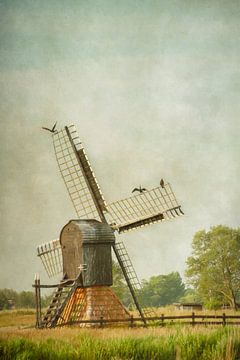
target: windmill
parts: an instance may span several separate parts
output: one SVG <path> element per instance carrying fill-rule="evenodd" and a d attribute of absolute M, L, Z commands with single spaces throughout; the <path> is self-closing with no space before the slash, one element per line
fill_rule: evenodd
<path fill-rule="evenodd" d="M 107 204 L 103 196 L 89 161 L 87 157 L 74 125 L 70 125 L 58 130 L 52 131 L 53 144 L 58 165 L 69 195 L 76 212 L 77 220 L 71 220 L 63 227 L 59 239 L 38 246 L 37 251 L 38 255 L 41 259 L 49 277 L 62 273 L 62 279 L 59 284 L 53 285 L 56 289 L 46 313 L 41 316 L 41 309 L 39 298 L 40 287 L 50 287 L 50 285 L 39 285 L 39 279 L 36 280 L 37 318 L 37 326 L 42 327 L 52 327 L 76 322 L 97 320 L 100 318 L 121 320 L 130 319 L 130 314 L 111 289 L 112 281 L 112 248 L 120 266 L 136 307 L 142 320 L 146 324 L 147 319 L 151 314 L 140 305 L 138 294 L 141 286 L 123 242 L 116 240 L 115 233 L 120 234 L 134 229 L 177 217 L 184 214 L 176 198 L 169 183 L 165 182 L 159 186 L 149 190 L 139 191 L 127 198 Z"/>

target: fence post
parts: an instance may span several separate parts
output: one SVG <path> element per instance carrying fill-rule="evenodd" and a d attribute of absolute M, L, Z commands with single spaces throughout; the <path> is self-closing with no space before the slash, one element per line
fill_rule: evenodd
<path fill-rule="evenodd" d="M 40 328 L 41 324 L 41 299 L 40 282 L 40 278 L 38 274 L 35 274 L 35 279 L 34 284 L 35 290 L 35 294 L 36 312 L 36 323 L 35 327 L 38 328 Z"/>
<path fill-rule="evenodd" d="M 227 325 L 226 324 L 226 315 L 224 312 L 222 317 L 223 321 L 223 326 Z"/>
<path fill-rule="evenodd" d="M 195 314 L 196 313 L 192 312 L 192 326 L 196 325 L 195 324 Z"/>
<path fill-rule="evenodd" d="M 164 314 L 161 314 L 161 325 L 163 328 L 164 324 Z"/>
<path fill-rule="evenodd" d="M 135 326 L 134 325 L 133 315 L 131 315 L 130 320 L 130 326 L 131 328 Z"/>
<path fill-rule="evenodd" d="M 103 328 L 103 316 L 101 316 L 100 319 L 100 328 Z"/>
<path fill-rule="evenodd" d="M 39 317 L 38 322 L 39 320 L 39 326 L 41 326 L 42 318 L 42 311 L 41 296 L 40 278 L 39 274 L 38 277 L 37 281 L 38 287 L 38 297 L 39 313 Z"/>
<path fill-rule="evenodd" d="M 35 274 L 34 284 L 35 286 L 35 297 L 36 313 L 36 323 L 35 327 L 38 328 L 39 326 L 39 306 L 38 291 L 38 287 L 37 289 L 38 285 L 37 274 Z"/>

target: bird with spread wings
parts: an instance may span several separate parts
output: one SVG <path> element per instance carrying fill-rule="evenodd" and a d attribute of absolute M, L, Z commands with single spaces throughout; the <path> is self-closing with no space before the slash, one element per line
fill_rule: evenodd
<path fill-rule="evenodd" d="M 46 130 L 52 133 L 54 133 L 58 130 L 56 130 L 56 126 L 57 122 L 55 122 L 54 127 L 53 125 L 52 129 L 50 129 L 46 127 L 42 127 L 42 129 Z"/>
<path fill-rule="evenodd" d="M 144 191 L 148 191 L 147 190 L 146 188 L 142 188 L 140 184 L 139 188 L 134 188 L 132 191 L 132 193 L 138 191 L 136 192 L 143 193 Z"/>

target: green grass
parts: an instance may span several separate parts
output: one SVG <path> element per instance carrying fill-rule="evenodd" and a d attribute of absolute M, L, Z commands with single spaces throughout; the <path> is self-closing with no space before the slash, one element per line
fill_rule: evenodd
<path fill-rule="evenodd" d="M 107 338 L 100 335 L 105 333 L 99 329 L 100 337 L 96 331 L 86 331 L 79 329 L 75 337 L 52 337 L 48 338 L 44 337 L 33 338 L 29 339 L 25 337 L 21 336 L 0 339 L 0 359 L 7 360 L 42 360 L 46 359 L 59 360 L 66 360 L 70 359 L 77 360 L 121 360 L 125 359 L 130 360 L 215 360 L 235 360 L 240 359 L 240 330 L 235 327 L 228 327 L 209 330 L 200 332 L 187 330 L 180 328 L 176 331 L 160 335 L 153 332 L 148 333 L 144 331 L 143 336 L 139 333 L 130 335 L 128 331 L 125 336 L 123 331 L 120 337 L 112 337 L 108 334 Z"/>
<path fill-rule="evenodd" d="M 34 328 L 35 318 L 35 311 L 22 309 L 23 310 L 4 311 L 0 313 L 0 360 L 29 360 L 60 359 L 97 360 L 121 360 L 125 359 L 130 360 L 174 360 L 240 360 L 240 326 L 228 326 L 224 328 L 219 326 L 187 326 L 182 323 L 162 327 L 156 325 L 148 328 L 136 327 L 131 329 L 127 327 L 117 328 L 92 329 L 76 327 L 66 327 L 62 328 L 38 330 Z"/>

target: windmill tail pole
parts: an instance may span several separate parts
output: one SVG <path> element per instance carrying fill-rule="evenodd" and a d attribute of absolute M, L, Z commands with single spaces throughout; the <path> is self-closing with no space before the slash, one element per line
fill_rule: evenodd
<path fill-rule="evenodd" d="M 41 302 L 40 285 L 40 278 L 38 274 L 35 274 L 34 284 L 33 287 L 35 287 L 35 295 L 36 313 L 36 328 L 39 328 L 41 324 Z"/>

